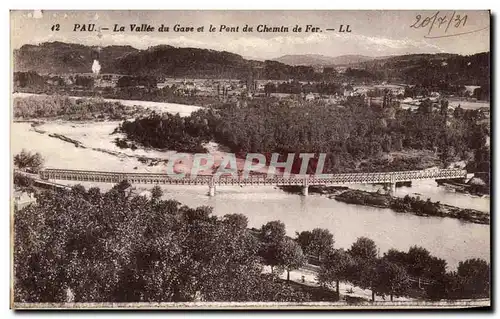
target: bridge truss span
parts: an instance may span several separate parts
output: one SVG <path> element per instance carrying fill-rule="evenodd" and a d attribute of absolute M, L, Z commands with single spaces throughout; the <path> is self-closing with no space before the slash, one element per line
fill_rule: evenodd
<path fill-rule="evenodd" d="M 380 183 L 394 185 L 398 182 L 407 182 L 430 179 L 438 180 L 443 179 L 459 179 L 466 178 L 468 171 L 460 169 L 432 169 L 426 170 L 362 173 L 325 174 L 321 175 L 300 175 L 278 176 L 254 175 L 249 176 L 213 175 L 183 176 L 153 173 L 136 173 L 58 169 L 57 169 L 44 169 L 39 172 L 40 178 L 44 180 L 66 180 L 86 182 L 115 183 L 126 180 L 133 184 L 153 184 L 184 185 L 208 185 L 210 189 L 210 194 L 215 193 L 215 186 L 234 185 L 245 186 L 258 185 L 301 186 L 305 188 L 306 195 L 308 186 L 340 186 L 348 184 L 376 184 Z"/>

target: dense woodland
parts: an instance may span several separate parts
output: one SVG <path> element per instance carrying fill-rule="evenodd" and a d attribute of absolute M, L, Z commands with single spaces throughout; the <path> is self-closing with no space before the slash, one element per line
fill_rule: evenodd
<path fill-rule="evenodd" d="M 331 288 L 340 281 L 371 289 L 375 295 L 408 296 L 430 299 L 487 298 L 490 291 L 490 266 L 485 260 L 471 259 L 460 263 L 456 272 L 446 272 L 446 262 L 433 256 L 423 248 L 414 246 L 407 252 L 391 250 L 379 258 L 375 242 L 362 236 L 347 250 L 334 248 L 334 236 L 328 230 L 320 229 L 298 233 L 295 239 L 286 236 L 285 225 L 279 221 L 268 222 L 259 229 L 247 229 L 247 217 L 237 214 L 220 217 L 212 216 L 209 207 L 189 208 L 171 200 L 161 200 L 162 192 L 159 187 L 153 188 L 150 198 L 134 195 L 130 191 L 130 185 L 124 180 L 105 194 L 95 187 L 87 190 L 78 184 L 70 190 L 43 191 L 36 193 L 37 203 L 16 211 L 14 225 L 14 301 L 19 302 L 86 302 L 233 301 L 280 301 L 337 300 L 339 291 L 320 296 L 303 285 L 281 280 L 276 276 L 284 271 L 290 272 L 304 265 L 310 256 L 320 265 L 318 281 L 326 289 Z M 419 278 L 427 283 L 423 290 L 417 289 L 413 281 Z M 264 265 L 271 266 L 272 273 L 263 273 Z"/>
<path fill-rule="evenodd" d="M 480 111 L 458 109 L 454 111 L 453 116 L 448 116 L 447 102 L 443 101 L 438 109 L 434 109 L 430 102 L 422 104 L 418 111 L 404 110 L 393 108 L 366 107 L 362 101 L 352 98 L 345 107 L 311 107 L 301 106 L 292 108 L 273 104 L 266 100 L 249 101 L 247 107 L 241 108 L 228 104 L 222 109 L 216 110 L 210 109 L 200 110 L 185 118 L 169 115 L 162 116 L 155 114 L 148 117 L 123 122 L 120 129 L 130 140 L 146 146 L 196 152 L 202 148 L 202 143 L 213 140 L 227 147 L 236 154 L 257 153 L 269 154 L 276 151 L 281 154 L 296 153 L 327 153 L 325 172 L 363 171 L 425 168 L 426 163 L 420 158 L 392 158 L 385 155 L 407 150 L 428 151 L 435 155 L 443 165 L 461 159 L 472 161 L 474 156 L 482 162 L 475 165 L 484 169 L 489 163 L 488 157 L 479 155 L 484 153 L 488 126 L 477 123 L 483 118 Z"/>
<path fill-rule="evenodd" d="M 129 140 L 136 142 L 145 147 L 175 150 L 179 152 L 205 152 L 203 144 L 210 141 L 211 134 L 207 126 L 207 120 L 201 116 L 197 118 L 196 114 L 205 114 L 204 112 L 196 113 L 183 120 L 178 114 L 174 115 L 167 113 L 160 115 L 155 113 L 145 118 L 136 119 L 135 121 L 124 121 L 119 128 L 118 131 L 124 132 Z"/>

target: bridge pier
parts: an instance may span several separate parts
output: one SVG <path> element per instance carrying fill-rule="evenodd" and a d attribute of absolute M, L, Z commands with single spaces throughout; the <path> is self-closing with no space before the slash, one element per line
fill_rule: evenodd
<path fill-rule="evenodd" d="M 389 183 L 388 186 L 388 190 L 389 194 L 393 195 L 395 193 L 396 189 L 396 183 Z"/>
<path fill-rule="evenodd" d="M 211 197 L 215 196 L 216 186 L 214 185 L 209 185 L 209 196 Z"/>
<path fill-rule="evenodd" d="M 308 196 L 308 186 L 306 185 L 302 187 L 302 195 L 304 196 Z"/>

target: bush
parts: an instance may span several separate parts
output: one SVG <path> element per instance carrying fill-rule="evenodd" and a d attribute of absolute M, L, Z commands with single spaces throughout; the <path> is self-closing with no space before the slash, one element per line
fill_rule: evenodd
<path fill-rule="evenodd" d="M 14 155 L 14 165 L 20 169 L 25 170 L 36 173 L 42 168 L 44 161 L 40 153 L 36 153 L 32 154 L 32 153 L 23 149 L 21 153 Z"/>

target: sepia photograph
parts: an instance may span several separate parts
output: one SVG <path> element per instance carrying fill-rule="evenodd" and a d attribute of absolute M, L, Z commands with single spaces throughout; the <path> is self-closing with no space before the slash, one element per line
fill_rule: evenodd
<path fill-rule="evenodd" d="M 430 309 L 492 309 L 492 232 L 490 228 L 491 104 L 490 11 L 486 10 L 10 10 L 10 227 L 11 249 L 10 308 L 15 309 L 279 309 L 331 310 Z"/>

